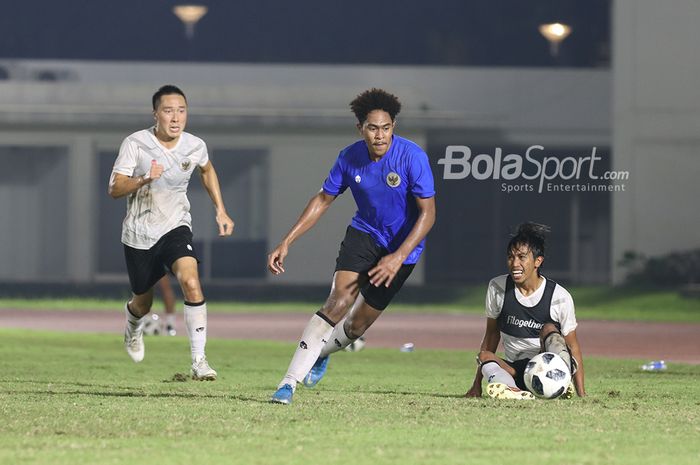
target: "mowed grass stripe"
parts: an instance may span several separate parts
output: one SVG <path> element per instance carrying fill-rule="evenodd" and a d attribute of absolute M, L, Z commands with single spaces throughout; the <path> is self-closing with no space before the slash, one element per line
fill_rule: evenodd
<path fill-rule="evenodd" d="M 597 286 L 598 287 L 574 287 L 569 289 L 574 299 L 578 319 L 623 320 L 666 322 L 700 322 L 700 299 L 685 297 L 676 291 L 634 288 Z M 393 313 L 452 314 L 469 314 L 484 315 L 485 286 L 475 286 L 464 289 L 452 302 L 427 303 L 418 305 L 401 302 L 401 295 L 388 309 Z M 124 301 L 113 299 L 108 300 L 78 297 L 70 298 L 20 299 L 0 299 L 0 308 L 15 308 L 38 310 L 88 310 L 119 311 L 123 309 Z M 216 313 L 288 313 L 307 312 L 311 315 L 323 302 L 236 302 L 233 295 L 231 301 L 208 301 L 208 311 Z M 157 298 L 152 310 L 159 313 L 163 311 L 162 304 Z"/>
<path fill-rule="evenodd" d="M 315 390 L 300 388 L 291 407 L 266 402 L 287 366 L 295 345 L 286 343 L 213 339 L 208 343 L 208 357 L 221 376 L 216 382 L 179 381 L 189 368 L 189 352 L 186 338 L 147 338 L 146 360 L 136 365 L 125 354 L 120 336 L 1 329 L 0 422 L 0 463 L 103 464 L 131 464 L 145 461 L 163 463 L 329 464 L 355 462 L 383 464 L 517 463 L 626 464 L 697 464 L 700 457 L 700 445 L 693 438 L 700 434 L 700 366 L 671 364 L 666 372 L 650 373 L 639 371 L 640 360 L 586 359 L 589 398 L 566 401 L 509 402 L 463 398 L 475 370 L 472 354 L 455 351 L 419 350 L 412 353 L 369 348 L 359 353 L 339 353 L 332 357 L 327 376 Z"/>

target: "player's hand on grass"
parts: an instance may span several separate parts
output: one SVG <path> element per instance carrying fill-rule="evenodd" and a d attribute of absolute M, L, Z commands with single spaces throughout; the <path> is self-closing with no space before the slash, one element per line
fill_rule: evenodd
<path fill-rule="evenodd" d="M 384 285 L 385 287 L 389 287 L 394 278 L 403 264 L 403 258 L 396 253 L 392 253 L 381 258 L 377 265 L 368 272 L 371 284 L 377 287 Z"/>
<path fill-rule="evenodd" d="M 469 398 L 473 398 L 475 397 L 477 398 L 482 397 L 482 389 L 481 385 L 477 385 L 479 386 L 473 386 L 469 389 L 465 395 L 465 397 Z"/>
<path fill-rule="evenodd" d="M 288 247 L 284 243 L 280 243 L 268 256 L 268 268 L 273 274 L 277 275 L 285 272 L 283 265 L 284 260 L 288 253 Z"/>
<path fill-rule="evenodd" d="M 234 225 L 234 221 L 228 216 L 226 212 L 218 212 L 216 215 L 216 221 L 218 225 L 219 229 L 219 236 L 229 236 L 233 233 Z"/>

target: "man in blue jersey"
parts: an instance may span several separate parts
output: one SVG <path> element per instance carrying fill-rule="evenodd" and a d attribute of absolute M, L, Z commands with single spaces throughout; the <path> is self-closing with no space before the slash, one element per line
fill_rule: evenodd
<path fill-rule="evenodd" d="M 528 392 L 524 382 L 524 370 L 529 360 L 540 352 L 547 351 L 560 355 L 571 368 L 575 389 L 579 396 L 585 396 L 583 362 L 582 354 L 576 332 L 577 324 L 573 299 L 565 288 L 540 274 L 545 255 L 545 234 L 550 230 L 546 226 L 534 223 L 522 223 L 509 242 L 507 248 L 507 263 L 509 273 L 493 278 L 489 283 L 486 299 L 486 330 L 477 359 L 478 367 L 472 386 L 466 394 L 467 397 L 482 397 L 482 379 L 487 379 L 487 393 L 491 398 L 521 400 L 534 399 L 533 393 Z M 497 357 L 496 352 L 502 339 L 505 358 Z M 563 396 L 571 397 L 574 391 L 570 388 Z"/>
<path fill-rule="evenodd" d="M 274 274 L 284 273 L 284 260 L 292 243 L 316 224 L 337 196 L 350 188 L 358 209 L 341 244 L 329 297 L 307 324 L 287 372 L 271 400 L 277 403 L 290 404 L 298 382 L 303 382 L 308 387 L 316 386 L 326 370 L 329 355 L 347 346 L 364 334 L 387 306 L 411 273 L 423 250 L 425 237 L 435 222 L 434 181 L 427 155 L 417 144 L 393 134 L 395 119 L 402 106 L 397 97 L 380 89 L 372 89 L 360 94 L 349 104 L 358 121 L 357 127 L 363 138 L 342 150 L 319 192 L 311 198 L 300 217 L 280 243 L 268 256 L 268 268 Z"/>

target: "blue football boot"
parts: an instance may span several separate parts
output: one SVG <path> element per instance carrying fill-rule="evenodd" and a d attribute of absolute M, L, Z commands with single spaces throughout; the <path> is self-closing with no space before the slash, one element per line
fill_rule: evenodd
<path fill-rule="evenodd" d="M 277 390 L 271 397 L 270 402 L 274 403 L 285 404 L 289 404 L 293 401 L 294 390 L 290 384 L 285 384 Z"/>
<path fill-rule="evenodd" d="M 329 356 L 319 357 L 309 372 L 303 380 L 304 387 L 312 388 L 318 384 L 325 374 L 326 372 L 329 360 Z"/>

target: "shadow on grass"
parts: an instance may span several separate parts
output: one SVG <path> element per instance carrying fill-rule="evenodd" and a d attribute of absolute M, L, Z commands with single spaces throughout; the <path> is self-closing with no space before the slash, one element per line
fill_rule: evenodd
<path fill-rule="evenodd" d="M 657 378 L 655 377 L 672 378 L 697 378 L 700 372 L 700 370 L 688 371 L 679 371 L 671 369 L 655 372 L 642 372 L 640 373 L 636 372 L 634 373 L 642 378 L 649 380 Z"/>
<path fill-rule="evenodd" d="M 99 397 L 130 398 L 167 398 L 194 399 L 213 399 L 234 400 L 246 402 L 268 403 L 269 399 L 262 399 L 248 396 L 227 394 L 184 393 L 180 392 L 160 393 L 150 393 L 131 386 L 121 386 L 64 381 L 48 380 L 32 380 L 0 379 L 0 384 L 10 383 L 15 384 L 25 384 L 30 385 L 35 384 L 47 386 L 41 389 L 9 389 L 0 392 L 8 395 L 69 396 L 81 395 Z M 192 381 L 194 386 L 204 382 L 201 381 Z M 77 388 L 86 388 L 86 390 L 76 389 Z M 71 387 L 74 389 L 64 390 Z"/>
<path fill-rule="evenodd" d="M 412 396 L 419 396 L 439 398 L 465 398 L 464 393 L 456 394 L 413 391 L 385 390 L 370 390 L 354 389 L 350 392 L 346 390 L 338 389 L 323 389 L 323 391 L 338 393 L 357 393 L 366 394 L 389 395 Z"/>
<path fill-rule="evenodd" d="M 155 393 L 133 392 L 85 391 L 76 390 L 68 391 L 48 391 L 26 390 L 9 390 L 5 392 L 9 395 L 22 395 L 49 396 L 54 397 L 83 395 L 81 396 L 126 398 L 153 398 L 176 399 L 208 399 L 231 400 L 246 402 L 254 402 L 262 404 L 269 404 L 269 399 L 263 399 L 246 396 L 225 394 L 221 395 L 190 393 Z"/>

